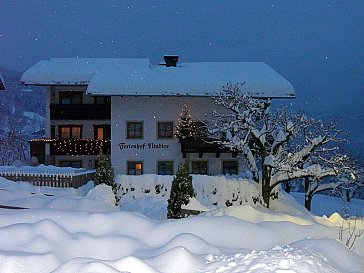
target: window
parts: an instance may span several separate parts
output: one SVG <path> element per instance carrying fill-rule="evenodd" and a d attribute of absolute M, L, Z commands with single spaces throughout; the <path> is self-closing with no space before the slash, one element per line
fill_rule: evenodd
<path fill-rule="evenodd" d="M 158 166 L 158 175 L 173 175 L 173 161 L 158 161 L 157 168 Z"/>
<path fill-rule="evenodd" d="M 111 129 L 110 125 L 94 125 L 94 139 L 97 140 L 110 140 L 111 138 Z"/>
<path fill-rule="evenodd" d="M 143 162 L 141 161 L 128 161 L 127 164 L 127 174 L 130 175 L 142 175 L 143 173 Z"/>
<path fill-rule="evenodd" d="M 127 138 L 130 139 L 139 139 L 143 138 L 143 122 L 127 122 Z"/>
<path fill-rule="evenodd" d="M 94 104 L 110 104 L 111 101 L 109 96 L 95 96 L 94 99 Z"/>
<path fill-rule="evenodd" d="M 51 133 L 51 139 L 55 139 L 55 125 L 51 125 L 51 131 L 50 129 Z"/>
<path fill-rule="evenodd" d="M 73 91 L 66 91 L 62 92 L 59 92 L 59 98 L 60 104 L 82 104 L 83 100 L 83 92 Z"/>
<path fill-rule="evenodd" d="M 192 161 L 192 174 L 201 174 L 206 175 L 207 173 L 207 161 Z"/>
<path fill-rule="evenodd" d="M 65 167 L 80 168 L 82 167 L 81 161 L 61 161 L 59 162 L 60 166 L 61 167 Z"/>
<path fill-rule="evenodd" d="M 173 137 L 173 122 L 158 122 L 157 126 L 158 128 L 158 138 L 161 139 L 172 139 Z"/>
<path fill-rule="evenodd" d="M 238 161 L 223 161 L 223 174 L 238 174 Z"/>
<path fill-rule="evenodd" d="M 96 139 L 99 140 L 103 140 L 104 138 L 104 128 L 102 127 L 98 127 L 96 131 Z"/>
<path fill-rule="evenodd" d="M 78 138 L 82 138 L 82 126 L 78 125 L 61 125 L 63 126 L 59 126 L 59 137 L 62 139 Z"/>
<path fill-rule="evenodd" d="M 196 132 L 196 136 L 200 138 L 206 138 L 208 135 L 208 131 L 205 123 L 200 121 L 194 121 L 193 124 L 195 126 Z"/>

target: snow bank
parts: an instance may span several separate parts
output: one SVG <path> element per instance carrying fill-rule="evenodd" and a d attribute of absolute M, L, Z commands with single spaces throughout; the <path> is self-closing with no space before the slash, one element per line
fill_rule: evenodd
<path fill-rule="evenodd" d="M 362 272 L 364 268 L 364 259 L 350 251 L 340 243 L 332 239 L 313 239 L 335 237 L 337 230 L 317 224 L 303 225 L 298 223 L 261 221 L 260 223 L 254 223 L 228 216 L 214 217 L 199 216 L 178 220 L 158 221 L 149 219 L 141 215 L 127 212 L 99 213 L 92 214 L 88 213 L 37 209 L 30 212 L 4 210 L 0 211 L 0 272 L 26 272 L 98 272 L 243 272 L 278 272 L 286 270 L 288 272 Z M 258 215 L 259 211 L 249 211 L 252 218 L 265 218 Z"/>
<path fill-rule="evenodd" d="M 255 204 L 252 197 L 258 197 L 259 193 L 255 183 L 249 180 L 240 178 L 229 178 L 222 176 L 192 175 L 193 179 L 193 186 L 196 193 L 196 199 L 205 207 L 224 207 L 234 205 L 251 204 Z M 156 197 L 166 204 L 170 194 L 170 190 L 173 177 L 168 175 L 162 176 L 151 174 L 147 174 L 139 176 L 118 175 L 115 182 L 120 185 L 119 194 L 121 198 L 121 205 L 122 207 L 127 203 L 137 198 L 148 196 Z"/>
<path fill-rule="evenodd" d="M 111 206 L 114 206 L 116 201 L 115 198 L 115 196 L 113 192 L 112 187 L 105 184 L 100 184 L 98 185 L 97 185 L 88 192 L 86 197 L 95 200 L 102 201 L 102 202 Z"/>
<path fill-rule="evenodd" d="M 14 182 L 1 177 L 0 178 L 0 205 L 4 205 L 28 208 L 45 208 L 61 210 L 93 212 L 108 212 L 118 210 L 115 206 L 114 197 L 111 188 L 105 185 L 100 185 L 94 188 L 93 187 L 93 182 L 87 184 L 77 189 L 71 188 L 64 188 L 42 187 L 33 185 L 27 182 Z"/>
<path fill-rule="evenodd" d="M 343 220 L 337 213 L 328 218 L 313 216 L 300 210 L 296 201 L 283 194 L 280 200 L 274 200 L 275 210 L 247 203 L 242 206 L 225 207 L 225 197 L 241 188 L 227 183 L 215 189 L 216 184 L 208 182 L 207 177 L 197 175 L 196 185 L 202 185 L 198 190 L 202 201 L 209 203 L 217 201 L 220 207 L 197 216 L 178 220 L 152 220 L 141 214 L 122 211 L 118 211 L 111 205 L 112 199 L 109 186 L 100 185 L 92 189 L 85 196 L 81 195 L 90 188 L 91 183 L 80 189 L 61 189 L 38 187 L 25 183 L 16 183 L 0 178 L 0 199 L 16 202 L 17 196 L 22 200 L 27 199 L 30 204 L 41 204 L 37 209 L 23 210 L 12 210 L 0 209 L 0 272 L 14 273 L 19 272 L 37 273 L 48 272 L 138 272 L 154 273 L 235 272 L 287 272 L 298 273 L 317 272 L 324 273 L 345 272 L 360 273 L 364 272 L 364 236 L 358 238 L 352 252 L 337 239 L 339 228 Z M 124 199 L 131 199 L 123 205 L 132 205 L 135 210 L 161 215 L 161 204 L 166 201 L 168 188 L 165 182 L 168 178 L 150 176 L 146 183 L 132 184 L 141 178 L 132 177 L 123 182 L 125 192 Z M 355 220 L 359 229 L 364 228 L 364 220 Z M 247 183 L 243 188 L 254 192 L 254 185 Z M 94 213 L 90 211 L 101 211 L 104 207 L 104 212 Z M 47 197 L 46 192 L 54 194 Z M 238 200 L 246 195 L 240 194 Z M 238 178 L 236 184 L 240 183 Z"/>

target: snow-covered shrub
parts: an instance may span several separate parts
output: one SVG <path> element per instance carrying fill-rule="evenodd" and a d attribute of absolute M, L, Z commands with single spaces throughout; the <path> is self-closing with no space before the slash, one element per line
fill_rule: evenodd
<path fill-rule="evenodd" d="M 112 187 L 103 183 L 98 185 L 97 185 L 88 192 L 86 196 L 91 199 L 101 201 L 111 206 L 115 205 L 116 203 L 115 196 Z"/>
<path fill-rule="evenodd" d="M 169 219 L 173 219 L 182 218 L 181 211 L 181 206 L 188 204 L 190 199 L 196 195 L 193 188 L 192 181 L 192 177 L 189 172 L 189 168 L 188 163 L 185 163 L 180 165 L 176 174 L 172 182 L 169 200 L 168 198 L 167 217 Z"/>
<path fill-rule="evenodd" d="M 109 155 L 106 154 L 106 155 L 102 153 L 102 149 L 100 149 L 100 152 L 98 156 L 98 166 L 96 170 L 95 179 L 94 184 L 95 182 L 95 186 L 103 183 L 107 185 L 112 187 L 115 197 L 115 205 L 119 206 L 118 205 L 120 200 L 117 194 L 118 188 L 117 190 L 117 186 L 115 183 L 114 174 L 114 170 L 112 166 L 111 160 Z"/>

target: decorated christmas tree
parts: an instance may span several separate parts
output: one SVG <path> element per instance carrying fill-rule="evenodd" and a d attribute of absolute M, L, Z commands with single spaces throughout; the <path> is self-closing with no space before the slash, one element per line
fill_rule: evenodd
<path fill-rule="evenodd" d="M 187 104 L 184 104 L 181 111 L 176 128 L 175 136 L 180 140 L 187 138 L 195 137 L 196 135 L 196 129 L 194 124 L 191 119 L 190 111 L 188 108 Z"/>
<path fill-rule="evenodd" d="M 96 170 L 95 178 L 94 182 L 95 186 L 103 183 L 107 185 L 112 187 L 113 192 L 115 196 L 116 204 L 114 205 L 118 205 L 120 199 L 117 194 L 117 185 L 115 184 L 114 177 L 114 170 L 112 166 L 110 156 L 108 155 L 103 154 L 101 147 L 100 150 L 98 157 L 98 166 Z"/>
<path fill-rule="evenodd" d="M 173 180 L 170 193 L 170 197 L 168 200 L 168 206 L 167 219 L 175 219 L 182 218 L 181 211 L 181 206 L 188 204 L 190 199 L 196 195 L 193 188 L 192 181 L 192 177 L 189 173 L 188 163 L 183 163 L 185 164 L 180 165 L 176 174 Z"/>

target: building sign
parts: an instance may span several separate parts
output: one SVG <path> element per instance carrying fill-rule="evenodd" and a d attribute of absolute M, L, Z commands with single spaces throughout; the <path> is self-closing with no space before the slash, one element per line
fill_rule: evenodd
<path fill-rule="evenodd" d="M 119 146 L 120 150 L 135 149 L 141 150 L 150 149 L 168 149 L 170 145 L 168 144 L 158 143 L 154 143 L 150 142 L 148 143 L 137 143 L 131 144 L 123 143 L 119 143 Z"/>

